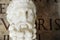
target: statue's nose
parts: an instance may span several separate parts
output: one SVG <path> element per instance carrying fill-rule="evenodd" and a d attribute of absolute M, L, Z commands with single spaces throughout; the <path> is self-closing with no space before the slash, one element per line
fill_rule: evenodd
<path fill-rule="evenodd" d="M 21 13 L 19 17 L 20 17 L 20 21 L 25 22 L 26 20 L 26 13 Z"/>
<path fill-rule="evenodd" d="M 21 15 L 20 13 L 20 20 L 23 22 L 27 21 L 28 17 L 28 11 L 24 11 Z"/>

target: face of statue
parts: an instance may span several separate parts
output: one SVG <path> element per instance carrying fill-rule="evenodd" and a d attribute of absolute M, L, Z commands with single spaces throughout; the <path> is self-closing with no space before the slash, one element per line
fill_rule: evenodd
<path fill-rule="evenodd" d="M 32 28 L 32 25 L 30 25 L 34 23 L 34 18 L 33 18 L 34 16 L 33 13 L 31 9 L 26 10 L 26 9 L 22 9 L 19 11 L 17 10 L 18 11 L 16 14 L 15 13 L 13 14 L 14 16 L 13 17 L 14 19 L 13 20 L 11 19 L 13 23 L 17 26 L 17 29 L 19 29 L 19 28 Z M 15 15 L 14 14 L 15 14 Z M 15 18 L 14 18 L 15 17 Z"/>
<path fill-rule="evenodd" d="M 33 23 L 34 25 L 34 15 L 32 14 L 34 14 L 32 9 L 22 9 L 18 10 L 20 9 L 16 10 L 15 9 L 14 13 L 10 14 L 6 15 L 9 16 L 10 15 L 10 17 L 7 17 L 9 21 L 10 22 L 12 22 L 10 23 L 16 26 L 14 27 L 18 30 L 20 30 L 21 27 L 22 29 L 25 28 L 30 28 L 31 30 Z"/>
<path fill-rule="evenodd" d="M 14 13 L 6 15 L 9 16 L 9 15 L 11 16 L 7 18 L 10 18 L 7 20 L 11 20 L 9 21 L 15 24 L 20 23 L 24 23 L 28 21 L 29 22 L 35 21 L 34 20 L 34 15 L 33 10 L 29 9 L 25 10 L 27 9 L 19 9 L 21 10 L 17 9 L 19 10 L 14 11 Z"/>
<path fill-rule="evenodd" d="M 30 1 L 29 0 L 26 0 L 24 1 L 23 0 L 18 1 L 18 0 L 15 1 L 10 3 L 10 4 L 7 9 L 7 19 L 11 26 L 11 24 L 14 24 L 17 29 L 19 29 L 21 27 L 27 27 L 27 26 L 31 28 L 33 27 L 31 26 L 35 24 L 35 14 L 36 16 L 35 12 L 36 14 L 35 10 L 35 6 L 32 5 L 35 5 L 31 2 L 29 2 L 29 5 L 28 2 L 25 2 L 25 1 Z M 23 1 L 24 2 L 21 2 L 19 1 Z M 33 6 L 33 7 L 32 8 L 32 6 Z"/>
<path fill-rule="evenodd" d="M 10 5 L 8 6 L 8 8 L 7 8 L 7 19 L 8 21 L 11 24 L 13 23 L 13 24 L 18 24 L 22 22 L 22 23 L 25 23 L 26 22 L 34 23 L 35 20 L 35 13 L 34 14 L 35 6 L 32 5 L 35 5 L 32 3 L 32 0 L 24 0 L 24 1 L 23 0 L 17 0 L 15 1 L 13 0 L 14 2 L 11 2 Z M 28 2 L 25 2 L 25 1 L 29 1 L 29 5 Z M 23 2 L 20 2 L 20 1 L 23 1 Z M 33 6 L 33 7 L 32 6 Z"/>

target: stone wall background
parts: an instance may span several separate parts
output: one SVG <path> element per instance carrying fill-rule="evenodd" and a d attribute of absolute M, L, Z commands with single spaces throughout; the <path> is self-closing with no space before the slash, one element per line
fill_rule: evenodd
<path fill-rule="evenodd" d="M 42 26 L 39 26 L 39 23 L 38 26 L 36 28 L 37 29 L 37 40 L 60 40 L 60 30 L 56 30 L 56 28 L 58 29 L 59 27 L 55 24 L 55 19 L 59 19 L 60 18 L 60 1 L 59 0 L 33 0 L 36 6 L 36 9 L 37 9 L 37 19 L 43 19 L 44 20 L 44 27 L 47 28 L 48 30 L 44 30 Z M 0 0 L 0 18 L 3 18 L 4 21 L 8 27 L 8 23 L 6 19 L 6 13 L 5 12 L 6 12 L 6 9 L 10 1 L 12 0 Z M 3 22 L 2 19 L 0 19 L 0 40 L 4 40 L 4 35 L 8 35 L 9 33 L 8 33 L 8 30 L 7 31 Z M 52 27 L 54 28 L 52 30 L 50 30 L 50 19 L 52 19 Z M 57 22 L 60 24 L 60 21 Z M 1 4 L 2 4 L 2 7 L 1 7 Z M 40 22 L 38 20 L 37 21 Z M 2 10 L 2 13 L 1 10 Z M 2 8 L 2 9 L 1 9 Z"/>

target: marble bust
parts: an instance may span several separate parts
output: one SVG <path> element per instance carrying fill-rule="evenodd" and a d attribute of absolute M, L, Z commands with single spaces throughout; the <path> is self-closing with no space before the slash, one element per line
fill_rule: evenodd
<path fill-rule="evenodd" d="M 36 9 L 35 5 L 32 0 L 12 0 L 8 6 L 6 11 L 7 17 L 6 15 L 7 20 L 10 24 L 9 29 L 9 35 L 11 39 L 12 40 L 32 40 L 36 39 L 36 31 L 35 27 L 36 13 Z"/>

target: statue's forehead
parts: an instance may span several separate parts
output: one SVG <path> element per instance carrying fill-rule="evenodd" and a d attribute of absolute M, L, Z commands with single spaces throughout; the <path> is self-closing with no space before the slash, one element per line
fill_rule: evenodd
<path fill-rule="evenodd" d="M 14 1 L 26 2 L 33 1 L 31 0 L 11 0 Z"/>

